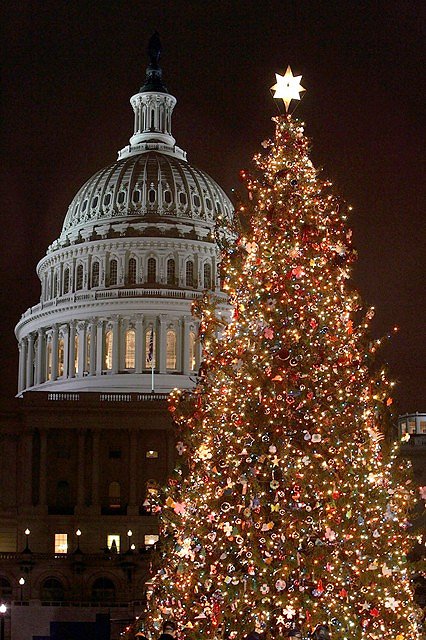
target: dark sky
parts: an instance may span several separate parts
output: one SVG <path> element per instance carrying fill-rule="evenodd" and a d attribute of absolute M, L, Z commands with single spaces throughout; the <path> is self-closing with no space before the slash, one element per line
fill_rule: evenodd
<path fill-rule="evenodd" d="M 129 97 L 139 89 L 145 77 L 147 39 L 157 29 L 163 42 L 162 64 L 165 83 L 178 100 L 172 129 L 179 145 L 188 151 L 189 162 L 207 171 L 228 191 L 239 186 L 238 171 L 248 166 L 261 141 L 274 133 L 270 119 L 277 110 L 269 92 L 276 71 L 283 73 L 288 63 L 303 79 L 307 92 L 297 111 L 313 141 L 312 158 L 354 208 L 351 223 L 360 257 L 354 275 L 365 302 L 377 306 L 374 334 L 379 335 L 399 324 L 400 332 L 382 352 L 399 384 L 396 393 L 401 411 L 425 411 L 425 273 L 424 102 L 424 3 L 400 0 L 368 1 L 203 0 L 121 1 L 84 2 L 59 0 L 7 1 L 3 5 L 3 99 L 1 247 L 2 269 L 1 329 L 2 393 L 11 396 L 16 388 L 17 348 L 12 330 L 22 312 L 39 301 L 39 283 L 34 269 L 50 243 L 58 237 L 69 202 L 82 183 L 97 170 L 115 160 L 117 150 L 127 144 L 133 124 Z"/>

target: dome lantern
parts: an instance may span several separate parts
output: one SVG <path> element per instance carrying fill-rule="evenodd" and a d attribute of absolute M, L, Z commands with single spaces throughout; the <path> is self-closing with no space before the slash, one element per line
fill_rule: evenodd
<path fill-rule="evenodd" d="M 162 70 L 158 63 L 161 53 L 161 45 L 158 33 L 156 31 L 150 39 L 147 52 L 150 61 L 146 71 L 146 77 L 145 82 L 138 93 L 132 96 L 130 100 L 134 113 L 134 132 L 129 141 L 130 144 L 119 151 L 118 160 L 147 151 L 157 150 L 177 157 L 186 161 L 186 152 L 176 146 L 175 139 L 171 133 L 171 123 L 172 113 L 176 103 L 176 98 L 169 93 L 162 79 Z"/>

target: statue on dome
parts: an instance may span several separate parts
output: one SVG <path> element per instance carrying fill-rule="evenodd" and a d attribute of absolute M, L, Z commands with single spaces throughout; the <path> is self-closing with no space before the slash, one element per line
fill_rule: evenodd
<path fill-rule="evenodd" d="M 149 40 L 147 52 L 150 60 L 150 66 L 153 67 L 158 68 L 159 64 L 159 60 L 161 53 L 162 48 L 160 39 L 159 35 L 156 30 Z"/>

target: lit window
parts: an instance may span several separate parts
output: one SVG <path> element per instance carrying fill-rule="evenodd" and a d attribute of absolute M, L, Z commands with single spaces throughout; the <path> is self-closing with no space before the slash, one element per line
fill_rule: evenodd
<path fill-rule="evenodd" d="M 158 542 L 159 538 L 159 535 L 157 534 L 145 534 L 144 538 L 144 542 L 145 546 L 150 546 L 154 545 Z"/>
<path fill-rule="evenodd" d="M 212 284 L 211 271 L 211 266 L 208 262 L 204 264 L 203 273 L 203 285 L 204 289 L 211 289 Z"/>
<path fill-rule="evenodd" d="M 166 336 L 166 369 L 176 369 L 176 332 L 172 329 L 168 329 Z"/>
<path fill-rule="evenodd" d="M 128 283 L 131 284 L 135 284 L 136 282 L 136 260 L 135 258 L 131 258 L 129 259 L 128 268 Z"/>
<path fill-rule="evenodd" d="M 117 260 L 113 259 L 110 261 L 109 268 L 109 283 L 112 287 L 113 286 L 117 284 L 117 280 L 118 266 Z"/>
<path fill-rule="evenodd" d="M 150 327 L 146 332 L 145 337 L 145 367 L 150 368 L 155 367 L 156 359 L 156 332 Z"/>
<path fill-rule="evenodd" d="M 146 451 L 146 458 L 151 459 L 157 459 L 158 457 L 158 451 L 154 450 L 150 450 Z"/>
<path fill-rule="evenodd" d="M 105 333 L 105 342 L 104 363 L 104 367 L 107 371 L 112 369 L 112 363 L 113 341 L 113 335 L 111 329 Z"/>
<path fill-rule="evenodd" d="M 194 285 L 194 265 L 192 261 L 187 261 L 186 264 L 186 286 L 191 287 Z"/>
<path fill-rule="evenodd" d="M 77 268 L 76 273 L 76 284 L 75 289 L 80 291 L 83 287 L 83 265 L 79 264 Z"/>
<path fill-rule="evenodd" d="M 156 281 L 156 262 L 155 258 L 149 258 L 147 264 L 147 282 L 150 283 L 155 283 Z"/>
<path fill-rule="evenodd" d="M 401 430 L 402 434 L 406 434 L 407 432 L 407 424 L 404 420 L 402 423 L 401 421 Z"/>
<path fill-rule="evenodd" d="M 408 433 L 411 434 L 416 434 L 416 423 L 415 419 L 409 419 L 408 422 Z"/>
<path fill-rule="evenodd" d="M 58 342 L 58 375 L 59 377 L 63 376 L 64 372 L 64 341 L 61 337 Z"/>
<path fill-rule="evenodd" d="M 420 421 L 420 434 L 426 434 L 426 421 Z"/>
<path fill-rule="evenodd" d="M 99 279 L 100 267 L 99 262 L 95 261 L 92 265 L 92 287 L 98 287 L 99 285 Z"/>
<path fill-rule="evenodd" d="M 55 533 L 54 543 L 55 545 L 54 550 L 55 554 L 63 554 L 67 553 L 68 547 L 67 537 L 68 537 L 66 533 L 57 533 L 56 535 Z"/>
<path fill-rule="evenodd" d="M 167 284 L 172 285 L 176 284 L 175 283 L 175 260 L 170 258 L 167 262 Z"/>
<path fill-rule="evenodd" d="M 195 332 L 194 331 L 190 331 L 189 336 L 189 363 L 190 369 L 191 371 L 195 370 L 196 366 L 196 352 L 195 348 L 196 340 Z"/>
<path fill-rule="evenodd" d="M 126 331 L 125 338 L 125 368 L 130 369 L 135 368 L 135 347 L 136 337 L 135 330 L 131 329 Z"/>
<path fill-rule="evenodd" d="M 115 551 L 120 552 L 120 535 L 118 534 L 111 534 L 107 535 L 107 545 L 108 549 Z"/>

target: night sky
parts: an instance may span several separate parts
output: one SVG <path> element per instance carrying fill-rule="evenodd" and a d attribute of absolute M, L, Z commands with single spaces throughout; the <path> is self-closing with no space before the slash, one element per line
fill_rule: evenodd
<path fill-rule="evenodd" d="M 375 336 L 386 334 L 396 324 L 401 330 L 381 352 L 398 384 L 396 395 L 400 411 L 426 411 L 425 382 L 425 251 L 424 120 L 424 3 L 403 1 L 268 1 L 125 1 L 81 2 L 75 0 L 3 2 L 3 112 L 1 228 L 1 283 L 2 394 L 11 397 L 16 391 L 18 350 L 12 329 L 23 311 L 38 302 L 40 291 L 34 268 L 50 243 L 59 235 L 68 204 L 80 186 L 98 169 L 112 163 L 133 132 L 133 115 L 128 99 L 144 84 L 147 40 L 158 29 L 163 43 L 162 67 L 165 84 L 178 101 L 173 118 L 173 133 L 192 164 L 205 170 L 230 193 L 231 188 L 242 189 L 238 175 L 241 168 L 248 168 L 262 141 L 273 134 L 272 117 L 277 110 L 269 91 L 277 72 L 283 73 L 289 63 L 307 91 L 295 114 L 306 123 L 306 132 L 313 141 L 312 159 L 354 208 L 351 224 L 360 257 L 353 276 L 366 304 L 376 306 L 377 312 L 373 327 Z"/>

